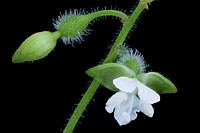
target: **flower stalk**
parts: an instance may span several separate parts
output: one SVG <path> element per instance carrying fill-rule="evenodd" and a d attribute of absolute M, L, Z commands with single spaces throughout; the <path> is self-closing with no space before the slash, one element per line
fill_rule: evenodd
<path fill-rule="evenodd" d="M 118 54 L 117 53 L 120 46 L 123 45 L 124 42 L 128 34 L 138 18 L 143 11 L 146 7 L 146 5 L 141 2 L 139 2 L 138 6 L 136 8 L 133 12 L 132 14 L 123 26 L 120 32 L 111 49 L 108 55 L 104 61 L 104 63 L 116 61 L 114 60 L 116 59 Z"/>
<path fill-rule="evenodd" d="M 134 25 L 137 19 L 145 8 L 146 8 L 146 4 L 139 2 L 138 6 L 136 8 L 133 12 L 132 14 L 125 23 L 124 23 L 122 28 L 119 34 L 110 51 L 108 55 L 105 59 L 103 63 L 103 64 L 105 63 L 112 62 L 116 60 L 118 54 L 117 53 L 118 49 L 124 42 L 133 25 Z M 71 133 L 76 125 L 78 121 L 81 116 L 82 112 L 84 111 L 87 106 L 89 102 L 92 98 L 98 88 L 100 84 L 95 78 L 94 79 L 91 83 L 83 97 L 80 102 L 77 106 L 71 117 L 68 122 L 63 132 L 64 133 Z"/>

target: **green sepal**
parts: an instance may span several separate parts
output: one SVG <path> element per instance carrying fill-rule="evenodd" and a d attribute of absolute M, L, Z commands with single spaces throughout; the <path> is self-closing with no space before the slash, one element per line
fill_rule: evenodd
<path fill-rule="evenodd" d="M 137 76 L 138 80 L 147 86 L 155 91 L 159 94 L 170 93 L 176 93 L 177 91 L 177 89 L 175 85 L 168 79 L 159 73 L 155 72 L 147 72 L 149 73 L 141 74 Z"/>
<path fill-rule="evenodd" d="M 129 68 L 123 65 L 115 63 L 107 63 L 105 64 L 99 65 L 91 68 L 86 71 L 86 74 L 91 77 L 98 81 L 99 82 L 106 88 L 107 88 L 113 91 L 118 91 L 118 89 L 114 86 L 113 81 L 113 79 L 123 76 L 130 77 L 135 77 L 135 72 Z"/>

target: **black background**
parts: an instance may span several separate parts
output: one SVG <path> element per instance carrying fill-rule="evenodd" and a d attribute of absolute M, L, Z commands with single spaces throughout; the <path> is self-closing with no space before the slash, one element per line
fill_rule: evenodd
<path fill-rule="evenodd" d="M 84 73 L 87 69 L 96 65 L 103 59 L 105 59 L 111 45 L 116 38 L 122 25 L 119 20 L 109 17 L 105 20 L 98 20 L 91 26 L 92 32 L 87 36 L 82 44 L 66 45 L 59 39 L 54 50 L 46 58 L 30 63 L 13 64 L 11 58 L 15 51 L 25 39 L 33 33 L 46 30 L 51 31 L 55 30 L 52 24 L 52 19 L 56 19 L 60 12 L 64 13 L 65 10 L 83 9 L 90 11 L 97 8 L 102 9 L 106 7 L 119 9 L 130 14 L 136 3 L 134 0 L 88 0 L 84 1 L 78 0 L 41 0 L 39 1 L 35 0 L 33 1 L 18 2 L 17 4 L 10 1 L 5 4 L 5 10 L 1 12 L 2 39 L 0 55 L 1 53 L 1 112 L 4 132 L 35 133 L 61 133 L 74 109 L 89 85 L 90 78 Z M 195 40 L 195 35 L 197 28 L 195 24 L 197 16 L 193 15 L 196 12 L 195 3 L 187 3 L 171 0 L 162 0 L 154 2 L 149 6 L 149 10 L 144 12 L 128 37 L 125 42 L 129 47 L 138 49 L 144 56 L 146 63 L 150 65 L 146 70 L 159 72 L 171 80 L 178 87 L 178 93 L 174 94 L 165 94 L 161 95 L 161 101 L 153 105 L 155 110 L 154 118 L 150 118 L 140 112 L 136 120 L 125 126 L 119 126 L 113 117 L 113 114 L 108 114 L 105 110 L 105 104 L 108 99 L 114 93 L 104 88 L 99 88 L 93 99 L 88 106 L 83 116 L 74 132 L 121 132 L 126 133 L 150 131 L 151 132 L 172 132 L 186 130 L 193 132 L 196 130 L 195 122 L 199 116 L 197 112 L 198 104 L 196 94 L 198 94 L 198 82 L 194 81 L 198 78 L 198 58 L 195 46 L 199 45 Z"/>

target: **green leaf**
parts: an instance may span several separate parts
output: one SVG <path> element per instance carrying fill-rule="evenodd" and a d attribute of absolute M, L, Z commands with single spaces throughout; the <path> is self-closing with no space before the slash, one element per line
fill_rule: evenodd
<path fill-rule="evenodd" d="M 160 94 L 169 93 L 176 93 L 177 91 L 177 89 L 175 85 L 168 79 L 162 75 L 156 72 L 150 72 L 148 73 L 142 74 L 137 77 L 139 81 L 146 85 L 147 86 L 154 90 L 158 93 Z"/>
<path fill-rule="evenodd" d="M 123 76 L 130 77 L 135 77 L 135 72 L 129 68 L 123 65 L 115 63 L 107 63 L 105 64 L 96 66 L 91 68 L 86 71 L 86 74 L 91 77 L 98 81 L 99 82 L 105 87 L 113 91 L 118 91 L 118 89 L 114 86 L 113 81 L 113 79 Z"/>

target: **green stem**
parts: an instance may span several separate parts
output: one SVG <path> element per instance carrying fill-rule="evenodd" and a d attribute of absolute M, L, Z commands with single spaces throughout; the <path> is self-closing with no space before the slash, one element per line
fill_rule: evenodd
<path fill-rule="evenodd" d="M 93 81 L 90 85 L 82 98 L 77 106 L 70 119 L 66 126 L 66 127 L 63 132 L 64 133 L 71 133 L 75 127 L 80 117 L 88 104 L 92 98 L 100 84 L 100 83 L 95 81 L 94 79 Z"/>
<path fill-rule="evenodd" d="M 124 13 L 120 11 L 114 10 L 103 10 L 101 11 L 93 12 L 87 15 L 91 15 L 91 16 L 93 19 L 98 17 L 109 16 L 113 16 L 118 17 L 122 19 L 122 22 L 126 22 L 128 20 L 128 16 Z"/>
<path fill-rule="evenodd" d="M 104 63 L 116 61 L 114 60 L 116 59 L 118 54 L 117 53 L 118 50 L 117 50 L 124 42 L 126 38 L 132 27 L 136 21 L 139 16 L 145 8 L 145 5 L 144 4 L 140 4 L 139 2 L 139 4 L 134 11 L 130 17 L 126 22 L 122 28 L 119 34 L 112 47 L 107 57 L 104 61 Z"/>
<path fill-rule="evenodd" d="M 145 4 L 142 4 L 140 2 L 128 20 L 124 23 L 123 27 L 120 32 L 108 55 L 104 61 L 104 63 L 111 62 L 115 61 L 115 60 L 117 57 L 117 49 L 118 49 L 120 45 L 122 45 L 132 27 L 139 16 L 145 8 L 146 7 Z M 88 88 L 86 92 L 81 100 L 77 106 L 70 119 L 66 126 L 66 127 L 63 132 L 64 133 L 71 133 L 76 125 L 83 112 L 92 98 L 96 91 L 100 85 L 100 83 L 96 80 L 94 79 Z M 108 12 L 106 11 L 101 11 L 101 13 L 103 13 L 105 15 L 104 13 Z M 114 12 L 110 14 L 116 16 Z M 100 11 L 99 12 L 100 14 Z M 98 15 L 98 12 L 97 13 Z"/>

